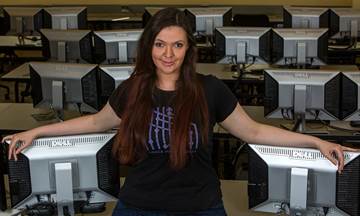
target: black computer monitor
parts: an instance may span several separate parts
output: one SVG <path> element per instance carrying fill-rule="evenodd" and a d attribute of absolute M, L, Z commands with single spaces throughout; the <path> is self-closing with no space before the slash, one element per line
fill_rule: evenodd
<path fill-rule="evenodd" d="M 277 28 L 273 29 L 272 56 L 272 60 L 273 64 L 277 65 L 296 66 L 300 66 L 305 67 L 314 66 L 325 65 L 327 61 L 328 43 L 328 30 L 323 28 L 316 29 L 284 28 Z"/>
<path fill-rule="evenodd" d="M 337 39 L 345 39 L 343 38 L 350 40 L 351 43 L 356 42 L 358 38 L 360 35 L 360 9 L 348 8 L 332 8 L 330 11 L 330 23 L 329 32 L 331 37 Z"/>
<path fill-rule="evenodd" d="M 120 186 L 119 168 L 116 161 L 112 156 L 112 144 L 116 133 L 100 133 L 98 134 L 93 134 L 53 137 L 35 139 L 30 147 L 20 153 L 17 161 L 10 160 L 8 164 L 11 207 L 15 209 L 23 210 L 26 215 L 74 215 L 75 212 L 84 213 L 88 212 L 92 209 L 94 211 L 104 210 L 104 205 L 97 205 L 100 203 L 116 201 Z"/>
<path fill-rule="evenodd" d="M 340 111 L 341 74 L 339 71 L 313 70 L 288 69 L 271 69 L 265 70 L 264 79 L 265 84 L 264 107 L 264 116 L 268 118 L 278 118 L 289 119 L 297 121 L 298 127 L 298 131 L 303 132 L 309 132 L 305 127 L 305 120 L 338 120 L 341 118 Z"/>
<path fill-rule="evenodd" d="M 344 72 L 342 73 L 341 88 L 341 119 L 347 121 L 360 121 L 360 86 L 360 74 L 357 70 L 353 72 Z"/>
<path fill-rule="evenodd" d="M 185 8 L 185 12 L 187 16 L 190 20 L 192 27 L 192 29 L 196 36 L 213 36 L 215 28 L 220 27 L 227 26 L 231 26 L 232 14 L 232 7 L 197 7 L 195 8 Z"/>
<path fill-rule="evenodd" d="M 217 63 L 234 64 L 252 64 L 257 63 L 262 64 L 266 64 L 271 62 L 271 49 L 271 28 L 253 27 L 220 27 L 215 30 L 216 57 Z"/>
<path fill-rule="evenodd" d="M 93 62 L 92 49 L 92 34 L 90 30 L 64 30 L 44 29 L 40 29 L 43 48 L 43 56 L 48 58 L 51 61 L 65 62 L 84 63 L 86 62 L 91 63 Z"/>
<path fill-rule="evenodd" d="M 61 63 L 45 62 L 30 62 L 30 76 L 31 92 L 34 108 L 50 108 L 60 112 L 66 109 L 71 109 L 82 112 L 97 112 L 100 108 L 97 79 L 97 65 L 89 64 Z"/>
<path fill-rule="evenodd" d="M 276 213 L 287 215 L 312 216 L 324 215 L 331 216 L 360 216 L 360 154 L 353 152 L 344 152 L 345 167 L 340 175 L 337 171 L 337 167 L 321 154 L 318 150 L 306 148 L 299 148 L 281 147 L 262 145 L 255 145 L 251 144 L 249 150 L 248 190 L 249 204 L 249 208 L 256 211 Z"/>
<path fill-rule="evenodd" d="M 4 19 L 4 24 L 5 32 L 7 32 L 7 35 L 39 35 L 38 31 L 44 26 L 43 19 L 43 9 L 36 7 L 3 7 Z"/>
<path fill-rule="evenodd" d="M 134 70 L 134 66 L 132 65 L 101 65 L 97 68 L 99 68 L 100 88 L 100 100 L 102 105 L 105 105 L 113 91 L 125 80 L 128 79 L 133 72 Z"/>
<path fill-rule="evenodd" d="M 329 26 L 329 9 L 327 8 L 305 7 L 292 7 L 288 6 L 283 8 L 283 19 L 284 27 L 287 28 L 328 28 Z"/>
<path fill-rule="evenodd" d="M 62 30 L 71 29 L 87 29 L 87 8 L 85 7 L 49 7 L 44 9 L 44 28 L 59 29 L 64 29 Z"/>
<path fill-rule="evenodd" d="M 138 41 L 144 29 L 124 29 L 122 30 L 116 30 L 94 31 L 94 57 L 95 63 L 102 64 L 129 64 L 134 63 L 136 59 L 137 47 Z"/>
<path fill-rule="evenodd" d="M 163 7 L 145 7 L 144 12 L 142 18 L 143 27 L 144 29 L 146 25 L 153 15 L 154 15 L 160 10 L 165 8 Z"/>

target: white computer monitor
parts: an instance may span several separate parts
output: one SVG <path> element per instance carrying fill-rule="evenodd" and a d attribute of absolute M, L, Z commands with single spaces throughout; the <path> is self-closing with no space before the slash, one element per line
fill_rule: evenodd
<path fill-rule="evenodd" d="M 337 71 L 317 70 L 301 69 L 271 69 L 265 70 L 264 77 L 265 86 L 264 105 L 264 115 L 268 118 L 279 118 L 295 120 L 299 122 L 299 131 L 306 132 L 305 123 L 306 120 L 338 120 L 341 118 L 340 111 L 341 73 Z"/>
<path fill-rule="evenodd" d="M 317 29 L 285 28 L 273 28 L 272 51 L 272 60 L 273 64 L 277 65 L 296 66 L 314 66 L 325 65 L 327 61 L 328 43 L 328 29 L 321 28 Z"/>
<path fill-rule="evenodd" d="M 213 36 L 215 28 L 220 27 L 227 26 L 231 26 L 232 14 L 232 7 L 195 7 L 193 8 L 185 8 L 185 12 L 190 21 L 192 28 L 193 32 L 197 35 L 208 36 Z"/>
<path fill-rule="evenodd" d="M 107 103 L 108 99 L 114 90 L 124 81 L 130 77 L 134 70 L 134 65 L 100 65 L 99 67 L 100 97 L 101 104 L 104 105 Z"/>
<path fill-rule="evenodd" d="M 216 57 L 217 63 L 234 64 L 252 64 L 256 63 L 263 64 L 271 63 L 271 28 L 253 27 L 221 27 L 215 29 L 215 37 Z"/>
<path fill-rule="evenodd" d="M 43 28 L 60 29 L 64 30 L 69 29 L 87 29 L 87 8 L 85 7 L 46 7 L 48 8 L 44 8 L 44 17 L 45 27 Z"/>
<path fill-rule="evenodd" d="M 44 24 L 43 17 L 43 9 L 38 7 L 3 7 L 4 18 L 4 22 L 5 32 L 7 32 L 7 35 L 39 35 L 38 31 L 42 28 Z"/>
<path fill-rule="evenodd" d="M 95 63 L 102 64 L 130 64 L 135 62 L 136 58 L 138 40 L 139 40 L 144 29 L 123 29 L 121 30 L 112 30 L 98 31 L 94 31 L 94 57 Z"/>
<path fill-rule="evenodd" d="M 116 134 L 112 132 L 110 133 L 93 134 L 53 137 L 41 138 L 35 139 L 30 147 L 20 153 L 17 161 L 11 160 L 8 163 L 8 170 L 10 193 L 11 207 L 17 209 L 21 210 L 27 215 L 36 215 L 39 210 L 46 215 L 73 215 L 76 213 L 86 213 L 86 210 L 90 210 L 93 203 L 92 210 L 104 210 L 103 206 L 99 209 L 97 204 L 107 202 L 116 201 L 120 186 L 119 169 L 116 161 L 112 156 L 112 144 Z"/>
<path fill-rule="evenodd" d="M 97 65 L 91 64 L 59 63 L 51 62 L 30 62 L 29 66 L 30 68 L 30 74 L 31 94 L 34 107 L 52 109 L 61 112 L 65 109 L 69 109 L 79 111 L 80 113 L 85 112 L 89 112 L 93 113 L 98 111 L 101 107 L 99 101 L 97 74 Z"/>
<path fill-rule="evenodd" d="M 329 26 L 329 8 L 307 7 L 295 7 L 287 6 L 283 8 L 283 19 L 284 27 L 287 28 L 328 28 Z"/>
<path fill-rule="evenodd" d="M 63 62 L 84 63 L 88 62 L 89 63 L 93 63 L 92 48 L 92 34 L 90 30 L 77 30 L 73 29 L 69 30 L 41 29 L 41 37 L 43 48 L 43 55 L 51 61 Z"/>
<path fill-rule="evenodd" d="M 324 156 L 318 150 L 306 148 L 297 148 L 250 144 L 248 155 L 249 159 L 248 184 L 249 208 L 256 211 L 302 216 L 356 216 L 360 215 L 360 157 L 358 152 L 344 152 L 344 159 L 345 163 L 343 171 L 340 175 L 337 171 L 337 167 L 333 164 Z"/>
<path fill-rule="evenodd" d="M 342 38 L 346 37 L 356 39 L 359 37 L 360 33 L 360 9 L 350 8 L 331 8 L 330 13 L 330 25 L 329 29 L 330 35 L 334 38 Z"/>

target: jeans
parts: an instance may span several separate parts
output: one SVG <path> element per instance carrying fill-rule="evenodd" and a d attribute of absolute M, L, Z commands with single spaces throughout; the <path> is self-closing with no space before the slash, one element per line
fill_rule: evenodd
<path fill-rule="evenodd" d="M 127 207 L 126 205 L 119 200 L 117 203 L 115 208 L 114 208 L 112 216 L 224 216 L 228 215 L 226 213 L 222 202 L 208 209 L 194 212 L 180 213 L 167 213 L 160 210 L 161 211 L 150 211 Z"/>

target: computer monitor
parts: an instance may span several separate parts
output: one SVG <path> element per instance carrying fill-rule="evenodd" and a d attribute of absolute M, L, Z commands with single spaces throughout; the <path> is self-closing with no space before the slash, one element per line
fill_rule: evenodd
<path fill-rule="evenodd" d="M 348 8 L 332 8 L 330 11 L 330 26 L 329 31 L 332 38 L 345 38 L 343 37 L 351 38 L 356 41 L 357 39 L 360 35 L 360 9 Z"/>
<path fill-rule="evenodd" d="M 151 18 L 151 17 L 155 15 L 159 10 L 164 9 L 164 7 L 145 7 L 145 9 L 142 17 L 143 27 L 144 29 L 146 25 Z"/>
<path fill-rule="evenodd" d="M 31 92 L 34 108 L 50 108 L 60 112 L 66 109 L 71 109 L 83 112 L 97 112 L 100 107 L 98 95 L 97 72 L 97 65 L 89 64 L 59 63 L 45 62 L 31 62 L 29 66 L 30 68 L 30 76 Z"/>
<path fill-rule="evenodd" d="M 164 9 L 164 7 L 145 7 L 144 12 L 142 17 L 143 27 L 144 29 L 146 25 L 152 16 L 153 16 L 160 10 Z M 184 8 L 176 8 L 182 11 L 183 11 L 186 9 Z"/>
<path fill-rule="evenodd" d="M 7 35 L 39 35 L 38 31 L 43 27 L 43 9 L 36 7 L 3 7 L 4 19 L 4 25 Z"/>
<path fill-rule="evenodd" d="M 197 8 L 185 8 L 185 12 L 191 23 L 193 32 L 197 35 L 202 36 L 213 36 L 215 28 L 220 27 L 227 26 L 231 26 L 232 14 L 232 7 L 199 7 Z"/>
<path fill-rule="evenodd" d="M 76 208 L 80 213 L 91 209 L 91 203 L 94 208 L 96 203 L 116 201 L 120 186 L 120 181 L 118 164 L 112 156 L 112 144 L 115 137 L 115 133 L 105 133 L 41 138 L 35 139 L 30 147 L 20 153 L 17 161 L 11 160 L 8 163 L 11 206 L 16 209 L 24 210 L 26 215 L 74 215 Z M 57 214 L 54 212 L 57 207 Z M 39 214 L 44 212 L 49 214 Z"/>
<path fill-rule="evenodd" d="M 44 9 L 44 28 L 59 29 L 65 30 L 68 29 L 87 29 L 87 8 L 85 7 L 49 7 Z"/>
<path fill-rule="evenodd" d="M 284 7 L 283 10 L 283 19 L 284 27 L 287 28 L 328 28 L 329 26 L 329 9 L 327 8 L 304 7 Z"/>
<path fill-rule="evenodd" d="M 95 63 L 102 64 L 115 64 L 124 63 L 129 64 L 134 63 L 136 59 L 137 45 L 141 35 L 144 29 L 127 29 L 125 30 L 115 30 L 107 31 L 109 30 L 101 31 L 94 31 L 94 57 Z"/>
<path fill-rule="evenodd" d="M 356 47 L 357 41 L 360 35 L 359 36 L 360 28 L 360 9 L 350 8 L 332 8 L 330 11 L 330 24 L 329 31 L 331 38 L 336 39 L 340 39 L 340 41 L 345 42 L 349 44 L 353 47 Z"/>
<path fill-rule="evenodd" d="M 360 86 L 360 73 L 355 71 L 353 72 L 344 72 L 342 73 L 341 96 L 341 119 L 347 121 L 360 121 Z"/>
<path fill-rule="evenodd" d="M 322 215 L 331 216 L 360 216 L 360 157 L 358 152 L 344 152 L 345 165 L 342 174 L 337 173 L 337 167 L 322 155 L 320 151 L 314 149 L 282 147 L 250 144 L 248 156 L 249 156 L 248 185 L 249 208 L 256 211 L 278 213 L 282 212 L 288 215 L 305 216 L 318 216 Z"/>
<path fill-rule="evenodd" d="M 284 28 L 282 29 L 278 28 L 273 30 L 272 57 L 272 62 L 276 65 L 299 66 L 314 66 L 325 65 L 327 61 L 328 39 L 328 30 L 323 28 L 315 29 L 296 29 Z"/>
<path fill-rule="evenodd" d="M 271 44 L 271 28 L 253 27 L 220 27 L 215 30 L 216 58 L 217 63 L 234 64 L 253 64 L 255 63 L 266 64 L 271 61 L 271 52 L 270 48 Z"/>
<path fill-rule="evenodd" d="M 132 65 L 101 65 L 99 66 L 100 88 L 100 100 L 102 105 L 104 105 L 107 103 L 108 99 L 112 93 L 124 80 L 128 79 L 133 72 L 134 70 L 134 66 Z"/>
<path fill-rule="evenodd" d="M 43 48 L 43 56 L 49 58 L 50 61 L 66 62 L 83 63 L 87 62 L 91 64 L 93 60 L 92 53 L 92 35 L 90 30 L 64 30 L 44 29 L 40 29 Z"/>
<path fill-rule="evenodd" d="M 305 125 L 305 120 L 336 120 L 340 119 L 340 107 L 341 75 L 340 71 L 288 69 L 271 69 L 265 70 L 264 77 L 265 92 L 264 99 L 264 116 L 267 118 L 280 118 L 296 120 L 299 127 L 298 131 L 303 132 L 307 132 Z"/>

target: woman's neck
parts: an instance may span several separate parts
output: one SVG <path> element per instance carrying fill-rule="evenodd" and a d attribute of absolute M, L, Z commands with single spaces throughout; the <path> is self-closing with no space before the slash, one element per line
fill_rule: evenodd
<path fill-rule="evenodd" d="M 176 90 L 176 84 L 178 77 L 179 76 L 172 76 L 162 75 L 157 77 L 156 84 L 157 88 L 162 89 L 160 90 L 171 91 Z"/>

